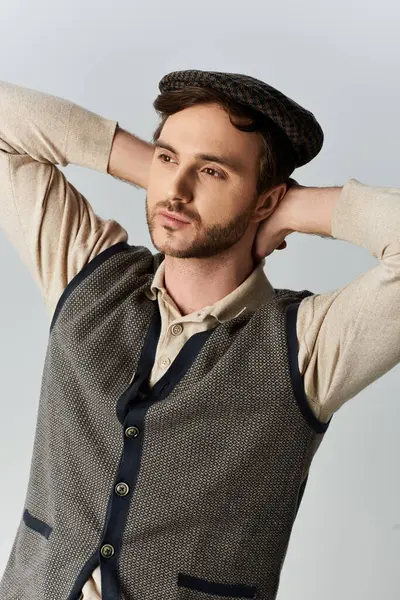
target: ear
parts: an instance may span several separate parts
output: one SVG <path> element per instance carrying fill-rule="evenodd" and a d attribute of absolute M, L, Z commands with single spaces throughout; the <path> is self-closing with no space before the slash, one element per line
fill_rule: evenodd
<path fill-rule="evenodd" d="M 271 215 L 277 207 L 279 203 L 285 195 L 287 191 L 288 187 L 286 183 L 282 183 L 267 191 L 260 195 L 254 210 L 253 215 L 252 221 L 255 222 L 261 221 Z"/>

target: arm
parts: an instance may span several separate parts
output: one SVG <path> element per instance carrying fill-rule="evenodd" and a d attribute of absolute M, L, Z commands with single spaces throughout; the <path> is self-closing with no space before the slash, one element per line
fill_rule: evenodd
<path fill-rule="evenodd" d="M 400 362 L 400 189 L 371 187 L 352 179 L 341 188 L 301 188 L 288 191 L 286 221 L 291 230 L 332 237 L 354 243 L 367 249 L 380 262 L 346 285 L 331 292 L 311 296 L 304 299 L 298 308 L 297 332 L 300 344 L 299 361 L 300 372 L 303 376 L 306 394 L 317 416 L 324 422 L 347 401 Z"/>
<path fill-rule="evenodd" d="M 148 178 L 148 174 L 154 153 L 154 145 L 148 142 L 144 141 L 123 129 L 118 126 L 115 135 L 108 168 L 108 172 L 115 177 L 131 183 L 137 186 L 147 189 Z"/>
<path fill-rule="evenodd" d="M 102 219 L 93 210 L 89 202 L 65 177 L 56 165 L 75 164 L 106 173 L 118 122 L 104 118 L 67 100 L 10 83 L 0 81 L 0 228 L 13 244 L 39 286 L 51 315 L 63 290 L 72 278 L 98 253 L 113 244 L 127 239 L 127 232 L 116 221 Z"/>

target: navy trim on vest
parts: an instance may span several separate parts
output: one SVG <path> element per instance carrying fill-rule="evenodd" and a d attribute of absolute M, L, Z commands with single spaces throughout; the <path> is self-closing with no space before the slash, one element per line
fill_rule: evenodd
<path fill-rule="evenodd" d="M 52 527 L 43 521 L 35 517 L 26 509 L 25 509 L 23 513 L 23 520 L 28 527 L 34 530 L 39 533 L 47 539 L 48 539 L 53 529 Z"/>
<path fill-rule="evenodd" d="M 306 421 L 315 432 L 319 433 L 323 433 L 327 430 L 332 418 L 326 423 L 320 421 L 310 407 L 305 391 L 303 378 L 299 370 L 298 357 L 299 348 L 296 329 L 298 309 L 301 301 L 289 305 L 286 314 L 286 326 L 289 361 L 291 376 L 294 392 L 298 406 Z"/>
<path fill-rule="evenodd" d="M 80 283 L 105 261 L 115 254 L 121 251 L 126 250 L 133 247 L 126 242 L 119 242 L 104 250 L 97 255 L 78 272 L 67 285 L 64 289 L 57 303 L 50 326 L 50 333 L 54 325 L 63 305 L 70 294 Z"/>
<path fill-rule="evenodd" d="M 155 402 L 165 398 L 182 378 L 196 358 L 202 347 L 216 328 L 210 329 L 193 334 L 185 343 L 166 372 L 154 385 L 150 391 L 148 384 L 149 379 L 154 363 L 157 346 L 161 330 L 161 317 L 158 303 L 153 302 L 154 312 L 146 336 L 134 378 L 129 387 L 120 398 L 117 405 L 117 414 L 119 421 L 123 424 L 129 410 L 135 406 L 144 396 L 148 399 L 142 404 L 147 410 Z"/>
<path fill-rule="evenodd" d="M 118 555 L 114 554 L 112 558 L 103 558 L 100 551 L 108 529 L 113 515 L 112 511 L 119 510 L 115 505 L 115 481 L 109 497 L 105 519 L 99 544 L 95 551 L 82 569 L 70 595 L 67 600 L 76 600 L 76 593 L 82 589 L 84 584 L 89 578 L 96 567 L 100 565 L 100 570 L 102 593 L 102 600 L 120 600 L 117 568 L 118 560 Z M 124 450 L 121 456 L 116 478 L 121 482 L 121 466 L 124 460 L 125 450 L 126 446 L 124 446 Z M 118 526 L 121 528 L 121 538 L 125 527 L 126 516 Z M 132 453 L 136 452 L 136 448 L 131 448 L 130 453 L 132 459 Z M 136 478 L 135 472 L 136 462 L 133 466 L 133 476 Z M 139 460 L 136 471 L 139 472 Z M 111 543 L 109 535 L 107 543 Z M 139 457 L 141 456 L 141 446 L 140 448 Z M 82 600 L 79 596 L 77 600 Z M 127 476 L 124 481 L 127 482 Z M 130 493 L 127 498 L 131 497 Z"/>
<path fill-rule="evenodd" d="M 96 550 L 85 564 L 81 570 L 77 579 L 68 597 L 68 600 L 81 600 L 82 596 L 82 589 L 90 577 L 92 573 L 99 563 L 98 556 L 98 550 Z"/>
<path fill-rule="evenodd" d="M 256 587 L 242 584 L 231 584 L 217 583 L 191 576 L 183 573 L 178 573 L 178 586 L 210 594 L 214 594 L 223 597 L 254 598 L 257 590 Z"/>
<path fill-rule="evenodd" d="M 123 426 L 124 446 L 111 491 L 104 528 L 99 547 L 99 557 L 101 573 L 102 596 L 103 600 L 120 600 L 118 566 L 124 532 L 132 497 L 140 469 L 144 436 L 146 435 L 145 422 L 146 413 L 155 402 L 159 402 L 166 397 L 187 371 L 197 356 L 203 345 L 215 329 L 206 330 L 193 335 L 186 342 L 167 371 L 150 390 L 148 384 L 155 357 L 161 326 L 161 317 L 158 304 L 150 301 L 154 311 L 145 338 L 135 375 L 132 382 L 117 402 L 116 412 L 119 420 Z M 111 557 L 102 557 L 100 550 L 104 544 L 111 544 L 115 550 Z M 116 493 L 117 483 L 125 483 L 129 489 L 128 494 L 121 496 Z M 124 432 L 134 425 L 139 431 L 139 435 L 135 437 L 126 436 Z"/>

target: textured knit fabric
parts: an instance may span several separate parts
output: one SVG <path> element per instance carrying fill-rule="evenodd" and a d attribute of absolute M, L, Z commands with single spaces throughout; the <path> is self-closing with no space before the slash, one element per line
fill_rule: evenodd
<path fill-rule="evenodd" d="M 47 600 L 58 598 L 75 600 L 97 562 L 101 563 L 103 600 L 205 599 L 213 596 L 272 600 L 276 596 L 280 573 L 314 448 L 329 425 L 316 423 L 306 403 L 297 363 L 296 314 L 298 303 L 312 292 L 280 290 L 257 310 L 241 315 L 207 332 L 192 336 L 163 378 L 150 390 L 147 384 L 161 325 L 158 306 L 145 296 L 161 254 L 154 259 L 149 249 L 121 243 L 103 252 L 77 275 L 63 292 L 53 317 L 44 369 L 36 435 L 25 509 L 0 588 L 1 600 Z M 137 428 L 134 437 L 127 435 L 128 428 Z"/>
<path fill-rule="evenodd" d="M 230 98 L 242 104 L 253 108 L 270 118 L 286 136 L 290 142 L 295 154 L 295 166 L 299 167 L 311 161 L 321 150 L 323 143 L 323 130 L 312 113 L 272 86 L 254 77 L 244 74 L 196 70 L 185 70 L 168 73 L 159 81 L 159 88 L 161 92 L 183 89 L 187 86 L 209 87 L 220 91 Z"/>

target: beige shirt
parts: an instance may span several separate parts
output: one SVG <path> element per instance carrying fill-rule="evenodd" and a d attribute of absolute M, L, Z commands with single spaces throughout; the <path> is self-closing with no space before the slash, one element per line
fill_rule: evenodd
<path fill-rule="evenodd" d="M 99 218 L 87 201 L 55 165 L 75 164 L 106 173 L 117 122 L 98 115 L 68 100 L 5 82 L 0 82 L 0 228 L 15 247 L 39 287 L 51 318 L 64 288 L 87 263 L 107 247 L 129 238 L 126 231 L 116 220 Z M 316 417 L 324 422 L 348 400 L 400 362 L 400 189 L 375 188 L 350 179 L 343 187 L 332 216 L 332 236 L 367 248 L 379 263 L 342 288 L 303 299 L 298 309 L 297 332 L 299 347 L 298 360 L 308 401 Z M 264 271 L 265 259 L 239 287 L 213 305 L 183 317 L 164 287 L 164 262 L 158 269 L 147 295 L 159 304 L 162 322 L 162 328 L 150 381 L 150 387 L 162 376 L 189 337 L 194 334 L 256 307 L 274 292 Z M 101 599 L 100 571 L 97 567 L 83 588 L 85 600 Z"/>

